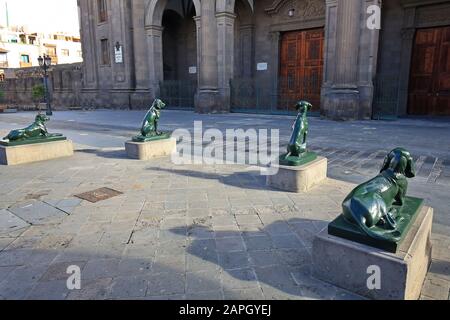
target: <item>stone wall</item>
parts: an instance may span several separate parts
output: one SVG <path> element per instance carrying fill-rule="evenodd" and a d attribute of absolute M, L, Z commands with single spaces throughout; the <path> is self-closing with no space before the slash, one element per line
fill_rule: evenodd
<path fill-rule="evenodd" d="M 53 66 L 49 73 L 49 86 L 52 104 L 55 109 L 66 109 L 81 106 L 81 93 L 82 81 L 81 64 L 73 64 Z M 32 109 L 35 104 L 32 97 L 32 91 L 33 87 L 43 83 L 42 72 L 39 68 L 25 68 L 21 69 L 9 69 L 6 74 L 6 79 L 2 86 L 5 93 L 4 102 L 10 106 L 20 109 Z"/>

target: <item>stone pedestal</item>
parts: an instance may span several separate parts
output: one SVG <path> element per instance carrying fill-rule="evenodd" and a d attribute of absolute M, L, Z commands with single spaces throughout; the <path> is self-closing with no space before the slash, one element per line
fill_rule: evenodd
<path fill-rule="evenodd" d="M 73 143 L 69 140 L 63 140 L 61 141 L 48 142 L 40 143 L 28 144 L 13 146 L 4 146 L 0 145 L 0 164 L 5 165 L 16 165 L 41 161 L 71 156 L 73 155 Z"/>
<path fill-rule="evenodd" d="M 384 300 L 417 300 L 420 296 L 421 290 L 432 259 L 432 251 L 431 234 L 433 215 L 433 208 L 423 207 L 400 247 L 395 254 L 347 240 L 329 235 L 327 229 L 318 235 L 313 242 L 313 264 L 314 276 L 319 279 L 371 299 Z M 379 269 L 380 289 L 368 289 L 368 283 L 373 285 L 374 272 Z"/>
<path fill-rule="evenodd" d="M 303 166 L 290 166 L 274 165 L 272 170 L 278 169 L 278 173 L 267 177 L 267 185 L 271 187 L 285 191 L 298 193 L 302 192 L 306 192 L 323 182 L 327 177 L 327 166 L 328 162 L 326 158 L 322 157 L 318 157 L 317 159 Z"/>
<path fill-rule="evenodd" d="M 146 142 L 137 142 L 129 141 L 125 143 L 125 146 L 128 157 L 132 159 L 143 160 L 148 160 L 159 157 L 169 156 L 176 151 L 176 138 L 170 138 L 168 139 L 158 140 Z"/>

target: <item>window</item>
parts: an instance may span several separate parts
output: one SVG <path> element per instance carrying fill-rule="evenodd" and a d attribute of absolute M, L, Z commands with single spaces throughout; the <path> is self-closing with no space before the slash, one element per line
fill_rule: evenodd
<path fill-rule="evenodd" d="M 107 14 L 107 9 L 106 0 L 97 0 L 97 2 L 99 21 L 100 23 L 105 22 L 106 22 L 108 17 Z"/>
<path fill-rule="evenodd" d="M 69 50 L 67 49 L 62 49 L 61 52 L 63 56 L 69 56 L 70 54 Z"/>
<path fill-rule="evenodd" d="M 77 56 L 80 57 L 82 57 L 82 50 L 78 50 L 77 52 Z"/>
<path fill-rule="evenodd" d="M 23 54 L 21 56 L 21 62 L 26 63 L 30 63 L 30 59 L 29 55 Z"/>
<path fill-rule="evenodd" d="M 102 39 L 101 42 L 101 64 L 104 65 L 110 65 L 110 56 L 109 43 L 108 39 Z"/>
<path fill-rule="evenodd" d="M 56 47 L 54 46 L 46 46 L 45 48 L 46 54 L 52 57 L 56 57 L 57 56 Z"/>

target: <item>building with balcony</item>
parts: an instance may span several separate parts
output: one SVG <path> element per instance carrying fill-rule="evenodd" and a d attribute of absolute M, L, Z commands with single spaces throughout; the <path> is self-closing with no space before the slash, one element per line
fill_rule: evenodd
<path fill-rule="evenodd" d="M 81 41 L 79 36 L 74 36 L 61 33 L 49 34 L 33 33 L 25 31 L 23 28 L 4 28 L 0 30 L 0 68 L 21 68 L 38 66 L 37 58 L 41 55 L 46 54 L 51 55 L 53 64 L 63 64 L 78 63 L 82 61 Z"/>

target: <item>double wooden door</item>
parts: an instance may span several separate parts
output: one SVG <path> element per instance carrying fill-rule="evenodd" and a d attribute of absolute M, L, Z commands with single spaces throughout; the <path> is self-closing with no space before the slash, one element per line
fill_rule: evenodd
<path fill-rule="evenodd" d="M 409 93 L 409 98 L 408 113 L 411 115 L 450 115 L 450 26 L 444 27 L 423 29 L 419 29 L 416 34 L 413 52 Z"/>
<path fill-rule="evenodd" d="M 283 33 L 281 41 L 280 66 L 279 91 L 280 90 L 279 108 L 291 110 L 295 107 L 295 102 L 299 100 L 306 100 L 312 103 L 314 112 L 320 110 L 320 97 L 323 75 L 323 70 L 324 28 L 313 29 L 289 32 Z"/>

